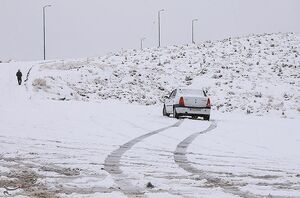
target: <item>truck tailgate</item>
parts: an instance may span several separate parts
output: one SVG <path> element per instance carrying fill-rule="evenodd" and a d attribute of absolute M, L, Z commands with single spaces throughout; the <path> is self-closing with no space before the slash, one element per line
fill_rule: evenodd
<path fill-rule="evenodd" d="M 185 106 L 190 107 L 206 107 L 207 102 L 207 98 L 205 97 L 189 96 L 184 96 L 184 102 Z"/>

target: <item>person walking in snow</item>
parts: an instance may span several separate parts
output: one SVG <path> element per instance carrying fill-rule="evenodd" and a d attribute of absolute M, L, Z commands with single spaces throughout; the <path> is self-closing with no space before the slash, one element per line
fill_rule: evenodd
<path fill-rule="evenodd" d="M 20 84 L 21 86 L 22 80 L 22 71 L 21 73 L 20 68 L 16 74 L 19 86 Z"/>

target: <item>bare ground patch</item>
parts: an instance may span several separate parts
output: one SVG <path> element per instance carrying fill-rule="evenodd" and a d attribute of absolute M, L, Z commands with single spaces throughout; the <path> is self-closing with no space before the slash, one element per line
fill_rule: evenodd
<path fill-rule="evenodd" d="M 67 165 L 63 167 L 52 164 L 38 163 L 36 159 L 25 158 L 9 154 L 10 157 L 5 157 L 0 154 L 0 197 L 5 196 L 11 197 L 23 195 L 22 196 L 37 198 L 58 198 L 62 195 L 74 194 L 83 194 L 85 195 L 97 193 L 109 193 L 113 191 L 118 191 L 118 189 L 96 186 L 91 187 L 87 186 L 74 185 L 67 185 L 77 179 L 81 179 L 92 178 L 93 181 L 101 180 L 105 178 L 105 175 L 100 175 L 93 172 L 90 176 L 90 171 L 83 171 L 79 168 L 72 168 Z"/>

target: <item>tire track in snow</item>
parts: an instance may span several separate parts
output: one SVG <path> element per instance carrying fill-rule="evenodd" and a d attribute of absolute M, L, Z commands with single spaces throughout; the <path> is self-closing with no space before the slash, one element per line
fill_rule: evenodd
<path fill-rule="evenodd" d="M 116 183 L 119 187 L 120 189 L 125 195 L 130 196 L 146 197 L 144 190 L 139 188 L 134 185 L 129 181 L 128 180 L 128 176 L 125 175 L 120 168 L 121 164 L 120 162 L 123 155 L 128 151 L 136 144 L 149 137 L 159 133 L 173 127 L 178 127 L 182 124 L 183 120 L 180 120 L 174 124 L 154 131 L 145 134 L 133 139 L 126 143 L 120 146 L 120 148 L 114 151 L 109 155 L 106 158 L 104 162 L 104 170 L 106 171 L 113 176 Z"/>
<path fill-rule="evenodd" d="M 174 160 L 177 165 L 186 171 L 194 175 L 200 176 L 199 177 L 199 179 L 203 179 L 207 180 L 207 182 L 213 185 L 213 186 L 223 188 L 224 192 L 239 196 L 245 198 L 260 198 L 264 196 L 262 196 L 256 195 L 249 192 L 243 192 L 237 187 L 232 183 L 224 180 L 223 179 L 214 177 L 209 175 L 204 171 L 196 168 L 191 165 L 192 163 L 187 158 L 187 149 L 188 147 L 199 135 L 207 133 L 211 131 L 217 127 L 217 123 L 215 121 L 211 123 L 211 124 L 206 130 L 199 132 L 193 134 L 184 139 L 183 141 L 178 144 L 176 149 L 174 153 Z"/>

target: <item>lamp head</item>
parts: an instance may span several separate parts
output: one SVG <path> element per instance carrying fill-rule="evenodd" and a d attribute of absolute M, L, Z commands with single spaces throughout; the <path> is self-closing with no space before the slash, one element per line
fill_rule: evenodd
<path fill-rule="evenodd" d="M 51 7 L 51 5 L 45 5 L 43 8 L 45 9 L 47 7 Z"/>

